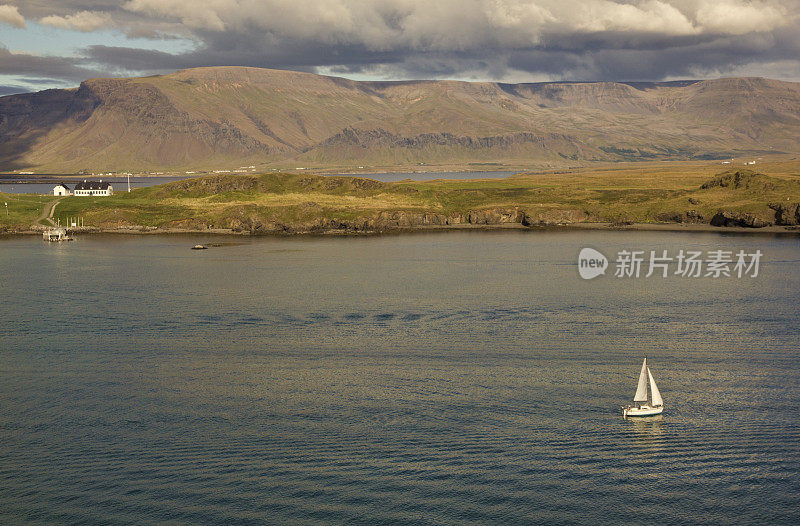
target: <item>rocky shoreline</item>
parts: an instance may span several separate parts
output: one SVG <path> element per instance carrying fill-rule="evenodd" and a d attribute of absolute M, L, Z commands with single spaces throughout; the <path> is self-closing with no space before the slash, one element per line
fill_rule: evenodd
<path fill-rule="evenodd" d="M 409 220 L 405 216 L 392 217 L 391 213 L 386 223 L 380 223 L 380 228 L 370 221 L 351 223 L 335 220 L 321 220 L 312 224 L 294 225 L 270 224 L 265 228 L 249 229 L 233 228 L 152 227 L 123 226 L 110 228 L 87 227 L 67 229 L 75 234 L 158 235 L 199 235 L 272 236 L 307 236 L 311 235 L 362 236 L 424 232 L 515 230 L 529 231 L 568 230 L 647 231 L 682 232 L 699 232 L 800 235 L 800 225 L 768 225 L 760 227 L 745 226 L 738 224 L 717 225 L 706 223 L 667 222 L 645 223 L 573 222 L 521 221 L 480 222 L 486 219 L 477 215 L 477 222 L 449 222 L 439 217 L 428 217 L 419 222 Z M 18 230 L 0 227 L 0 237 L 40 235 L 43 228 Z M 437 216 L 437 214 L 423 214 L 427 216 Z"/>

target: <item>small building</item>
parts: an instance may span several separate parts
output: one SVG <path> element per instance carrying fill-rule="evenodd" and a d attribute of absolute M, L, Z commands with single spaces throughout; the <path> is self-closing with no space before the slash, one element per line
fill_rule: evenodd
<path fill-rule="evenodd" d="M 68 196 L 72 194 L 69 187 L 64 183 L 60 183 L 53 188 L 53 196 Z"/>
<path fill-rule="evenodd" d="M 73 192 L 73 196 L 109 196 L 113 194 L 113 188 L 111 184 L 107 182 L 99 181 L 89 181 L 85 180 L 76 185 Z"/>

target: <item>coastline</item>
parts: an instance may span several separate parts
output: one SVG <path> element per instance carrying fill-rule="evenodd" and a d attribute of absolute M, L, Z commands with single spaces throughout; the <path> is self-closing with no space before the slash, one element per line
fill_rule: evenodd
<path fill-rule="evenodd" d="M 74 234 L 189 234 L 273 236 L 322 235 L 356 236 L 414 232 L 515 229 L 526 230 L 623 230 L 797 235 L 800 222 L 800 180 L 774 177 L 744 169 L 724 171 L 709 179 L 703 174 L 691 173 L 671 177 L 667 184 L 663 173 L 643 174 L 639 172 L 588 174 L 581 178 L 571 175 L 528 175 L 491 179 L 384 182 L 355 177 L 328 177 L 310 174 L 223 175 L 193 178 L 97 198 L 52 197 L 43 195 L 1 194 L 12 206 L 0 233 L 30 235 L 41 233 L 46 224 L 89 224 L 88 228 L 69 228 Z"/>
<path fill-rule="evenodd" d="M 588 230 L 599 231 L 645 231 L 734 234 L 758 234 L 800 236 L 800 226 L 778 226 L 772 225 L 759 228 L 739 227 L 721 227 L 696 223 L 634 223 L 621 225 L 605 222 L 576 222 L 578 223 L 548 224 L 527 226 L 520 223 L 438 225 L 426 225 L 368 230 L 338 229 L 334 228 L 305 230 L 278 230 L 254 232 L 219 228 L 202 229 L 143 227 L 105 228 L 80 228 L 67 230 L 78 235 L 112 234 L 121 235 L 208 235 L 254 237 L 335 236 L 351 237 L 428 232 L 517 230 L 522 231 L 583 231 Z M 0 238 L 11 237 L 40 235 L 46 227 L 39 229 L 11 230 L 0 231 Z"/>

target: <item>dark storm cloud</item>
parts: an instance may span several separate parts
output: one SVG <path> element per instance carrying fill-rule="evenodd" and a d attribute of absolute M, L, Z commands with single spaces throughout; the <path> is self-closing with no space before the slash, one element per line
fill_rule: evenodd
<path fill-rule="evenodd" d="M 796 61 L 800 53 L 800 40 L 791 30 L 782 29 L 770 34 L 758 34 L 745 36 L 731 36 L 708 39 L 693 43 L 662 48 L 649 48 L 601 47 L 578 50 L 552 49 L 513 52 L 509 57 L 507 64 L 510 68 L 525 71 L 538 71 L 562 78 L 572 79 L 623 80 L 656 80 L 668 77 L 734 74 L 742 68 L 751 64 L 763 64 L 781 61 L 792 61 L 800 79 L 800 70 Z"/>
<path fill-rule="evenodd" d="M 377 0 L 137 0 L 28 0 L 14 4 L 25 19 L 83 32 L 102 27 L 145 38 L 189 38 L 195 45 L 191 51 L 176 54 L 116 46 L 94 46 L 84 50 L 84 62 L 67 60 L 61 67 L 72 73 L 89 63 L 108 74 L 160 73 L 182 68 L 213 65 L 240 65 L 308 70 L 318 68 L 342 74 L 363 74 L 381 77 L 473 77 L 511 80 L 528 77 L 574 80 L 655 80 L 679 76 L 714 76 L 758 70 L 761 64 L 780 64 L 783 76 L 800 80 L 800 3 L 796 0 Z M 0 68 L 7 71 L 10 67 L 0 55 Z M 57 71 L 53 77 L 66 78 L 67 71 Z"/>
<path fill-rule="evenodd" d="M 101 72 L 91 67 L 84 67 L 86 60 L 82 58 L 58 57 L 45 57 L 22 53 L 14 53 L 0 47 L 0 75 L 29 76 L 44 79 L 44 83 L 48 83 L 48 79 L 57 79 L 73 81 L 79 81 L 91 76 L 97 76 Z"/>
<path fill-rule="evenodd" d="M 131 71 L 148 71 L 161 72 L 184 68 L 224 65 L 262 67 L 283 69 L 287 68 L 310 71 L 317 66 L 336 66 L 344 63 L 355 70 L 374 64 L 388 64 L 400 62 L 405 58 L 401 52 L 371 52 L 359 46 L 344 46 L 335 48 L 307 42 L 281 42 L 262 51 L 234 46 L 207 47 L 181 54 L 173 54 L 151 50 L 96 45 L 85 48 L 85 54 L 88 60 L 108 68 L 119 68 Z"/>

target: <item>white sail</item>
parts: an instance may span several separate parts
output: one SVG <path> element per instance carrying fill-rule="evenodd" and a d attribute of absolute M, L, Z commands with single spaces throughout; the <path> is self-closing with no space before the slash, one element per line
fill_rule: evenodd
<path fill-rule="evenodd" d="M 647 370 L 646 359 L 645 357 L 643 364 L 640 375 L 637 389 L 636 393 L 634 397 L 634 402 L 647 402 Z"/>
<path fill-rule="evenodd" d="M 652 375 L 648 367 L 648 372 L 652 401 L 652 406 L 654 407 L 663 406 L 663 401 L 660 392 Z"/>

